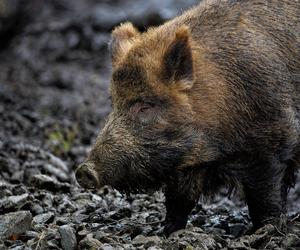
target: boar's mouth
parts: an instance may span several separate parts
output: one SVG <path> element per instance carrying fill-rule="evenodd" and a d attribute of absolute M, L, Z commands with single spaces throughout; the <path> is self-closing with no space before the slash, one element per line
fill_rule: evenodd
<path fill-rule="evenodd" d="M 176 167 L 182 162 L 186 147 L 172 147 L 169 145 L 162 147 L 162 145 L 143 145 L 143 149 L 134 154 L 126 152 L 119 154 L 119 160 L 106 159 L 106 163 L 88 160 L 88 161 L 79 165 L 75 173 L 77 181 L 83 188 L 92 189 L 100 188 L 105 185 L 111 186 L 121 192 L 130 193 L 152 192 L 162 187 L 166 182 L 171 180 Z"/>
<path fill-rule="evenodd" d="M 109 166 L 110 170 L 101 171 L 102 173 L 97 172 L 97 165 L 93 162 L 86 162 L 81 164 L 80 164 L 76 170 L 75 175 L 77 181 L 81 187 L 92 190 L 100 188 L 106 185 L 111 186 L 121 192 L 128 193 L 132 193 L 149 192 L 154 191 L 158 189 L 162 186 L 162 180 L 163 176 L 161 175 L 152 174 L 147 171 L 143 170 L 136 170 L 141 167 L 134 162 L 128 162 L 127 164 L 116 166 Z M 101 175 L 101 181 L 99 180 Z M 101 168 L 103 169 L 103 165 Z"/>
<path fill-rule="evenodd" d="M 113 117 L 112 115 L 94 144 L 86 162 L 80 165 L 77 170 L 76 175 L 79 184 L 83 187 L 91 189 L 99 188 L 105 185 L 111 186 L 122 192 L 129 193 L 134 193 L 157 190 L 172 179 L 177 167 L 181 165 L 194 146 L 196 137 L 193 128 L 177 129 L 172 133 L 168 133 L 169 136 L 164 136 L 165 131 L 161 132 L 158 136 L 151 138 L 142 136 L 138 133 L 133 132 L 129 125 L 119 117 Z"/>
<path fill-rule="evenodd" d="M 103 175 L 103 181 L 107 184 L 120 191 L 126 193 L 137 193 L 152 192 L 162 187 L 163 185 L 172 180 L 175 172 L 175 168 L 181 164 L 186 153 L 190 148 L 184 146 L 180 147 L 180 146 L 173 147 L 170 145 L 160 145 L 148 143 L 146 144 L 148 145 L 142 144 L 139 151 L 123 160 L 121 164 L 113 166 L 113 171 L 103 171 L 110 174 Z"/>
<path fill-rule="evenodd" d="M 142 143 L 137 146 L 138 150 L 125 150 L 123 147 L 118 149 L 118 153 L 114 152 L 118 146 L 116 145 L 108 150 L 97 150 L 96 154 L 91 154 L 85 163 L 81 164 L 76 171 L 76 178 L 81 187 L 92 189 L 100 188 L 105 185 L 108 185 L 124 193 L 139 193 L 152 192 L 159 189 L 165 184 L 172 180 L 177 167 L 183 162 L 186 154 L 191 148 L 193 144 L 193 139 L 179 141 L 174 145 L 166 143 L 164 144 L 156 144 L 152 142 Z M 104 152 L 111 152 L 109 154 Z"/>

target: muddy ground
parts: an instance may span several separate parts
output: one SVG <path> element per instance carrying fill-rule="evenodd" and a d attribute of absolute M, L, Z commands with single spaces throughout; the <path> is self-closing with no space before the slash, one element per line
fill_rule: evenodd
<path fill-rule="evenodd" d="M 107 45 L 111 29 L 120 22 L 130 20 L 142 30 L 148 25 L 157 25 L 170 18 L 198 1 L 192 0 L 187 1 L 171 0 L 162 1 L 154 0 L 19 0 L 0 0 L 0 249 L 181 249 L 300 249 L 300 206 L 300 188 L 298 184 L 290 193 L 288 232 L 283 232 L 270 224 L 251 235 L 245 234 L 251 226 L 244 203 L 238 197 L 228 198 L 225 190 L 211 202 L 200 202 L 191 214 L 187 228 L 172 235 L 167 239 L 161 236 L 161 222 L 165 217 L 164 198 L 161 192 L 126 196 L 108 187 L 103 188 L 96 193 L 87 192 L 78 186 L 74 178 L 74 169 L 85 158 L 90 146 L 103 125 L 104 120 L 110 109 L 108 90 L 110 67 Z"/>

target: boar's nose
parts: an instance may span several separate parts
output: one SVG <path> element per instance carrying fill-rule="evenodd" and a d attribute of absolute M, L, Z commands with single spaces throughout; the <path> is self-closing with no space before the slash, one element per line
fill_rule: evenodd
<path fill-rule="evenodd" d="M 99 178 L 97 173 L 95 170 L 95 165 L 96 164 L 87 162 L 88 163 L 82 163 L 77 169 L 75 174 L 77 182 L 84 188 L 90 189 L 94 189 L 98 187 L 99 187 Z"/>

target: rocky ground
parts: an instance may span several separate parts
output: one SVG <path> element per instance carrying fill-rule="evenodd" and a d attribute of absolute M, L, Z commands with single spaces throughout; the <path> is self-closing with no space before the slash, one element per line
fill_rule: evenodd
<path fill-rule="evenodd" d="M 172 235 L 167 239 L 161 236 L 162 223 L 165 213 L 164 198 L 161 192 L 125 196 L 107 186 L 96 193 L 87 192 L 78 186 L 74 177 L 74 169 L 85 158 L 90 146 L 103 124 L 103 120 L 110 110 L 107 92 L 109 80 L 110 68 L 107 46 L 111 29 L 120 22 L 130 20 L 142 30 L 148 25 L 157 25 L 198 1 L 192 0 L 187 1 L 171 0 L 162 1 L 120 0 L 0 0 L 0 249 L 163 249 L 300 249 L 300 215 L 296 213 L 300 208 L 300 186 L 290 192 L 288 232 L 282 232 L 272 225 L 268 225 L 252 235 L 245 234 L 251 225 L 244 204 L 237 197 L 233 200 L 227 199 L 225 191 L 209 203 L 199 203 L 190 216 L 187 228 Z"/>

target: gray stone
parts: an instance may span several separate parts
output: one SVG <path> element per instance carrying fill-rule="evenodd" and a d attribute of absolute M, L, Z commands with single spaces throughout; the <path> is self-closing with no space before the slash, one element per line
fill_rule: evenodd
<path fill-rule="evenodd" d="M 61 237 L 60 233 L 58 229 L 54 227 L 52 229 L 51 225 L 49 228 L 47 225 L 47 240 L 52 239 L 60 239 Z"/>
<path fill-rule="evenodd" d="M 26 187 L 25 186 L 21 184 L 22 185 L 13 186 L 12 191 L 14 195 L 20 195 L 28 193 L 28 191 Z"/>
<path fill-rule="evenodd" d="M 61 159 L 57 157 L 52 154 L 48 153 L 49 161 L 49 162 L 62 171 L 66 173 L 70 172 L 69 171 L 68 167 L 66 165 Z"/>
<path fill-rule="evenodd" d="M 50 249 L 60 249 L 59 245 L 58 247 L 59 243 L 57 240 L 53 239 L 51 240 L 50 240 L 47 242 L 49 250 Z"/>
<path fill-rule="evenodd" d="M 4 198 L 0 200 L 0 207 L 6 211 L 15 211 L 19 209 L 28 202 L 29 195 L 27 194 L 24 194 L 20 195 L 15 195 L 7 197 Z"/>
<path fill-rule="evenodd" d="M 154 236 L 146 237 L 142 235 L 137 235 L 139 236 L 135 237 L 132 243 L 135 246 L 139 246 L 143 245 L 146 248 L 156 245 L 158 245 L 163 241 L 158 236 Z"/>
<path fill-rule="evenodd" d="M 5 181 L 0 180 L 0 198 L 2 199 L 4 197 L 12 195 L 12 193 L 10 189 L 10 185 L 9 184 L 4 182 Z M 1 165 L 1 161 L 0 159 L 0 163 Z"/>
<path fill-rule="evenodd" d="M 170 235 L 169 240 L 170 245 L 171 249 L 173 247 L 177 248 L 178 245 L 180 248 L 184 247 L 184 248 L 192 244 L 194 246 L 200 247 L 200 249 L 216 249 L 217 245 L 217 243 L 213 237 L 213 235 L 200 232 L 203 231 L 197 227 L 193 227 L 187 230 L 180 230 Z"/>
<path fill-rule="evenodd" d="M 42 214 L 44 212 L 44 208 L 40 205 L 35 203 L 33 204 L 31 204 L 30 210 L 31 210 L 33 214 Z"/>
<path fill-rule="evenodd" d="M 88 234 L 84 239 L 79 242 L 79 247 L 80 245 L 81 249 L 99 249 L 103 244 L 99 241 L 96 239 L 94 239 L 92 234 Z"/>
<path fill-rule="evenodd" d="M 24 171 L 17 171 L 13 173 L 10 179 L 12 182 L 16 183 L 20 183 L 21 181 L 22 179 L 23 181 L 24 176 L 23 178 L 24 174 Z"/>
<path fill-rule="evenodd" d="M 33 219 L 33 223 L 36 224 L 42 224 L 47 223 L 51 220 L 53 219 L 54 215 L 54 213 L 50 212 L 47 213 L 39 214 L 34 217 Z"/>
<path fill-rule="evenodd" d="M 75 237 L 74 229 L 68 225 L 64 225 L 59 227 L 59 232 L 61 236 L 61 244 L 63 249 L 66 250 L 71 250 L 76 248 L 77 244 L 76 235 Z"/>
<path fill-rule="evenodd" d="M 260 244 L 260 242 L 267 241 L 269 238 L 269 236 L 276 232 L 277 232 L 274 226 L 270 224 L 268 224 L 261 228 L 256 231 L 255 234 L 250 235 L 249 237 L 249 242 L 250 246 L 254 247 Z M 247 236 L 242 237 L 244 238 L 248 238 Z"/>
<path fill-rule="evenodd" d="M 30 211 L 17 211 L 19 212 L 14 212 L 5 214 L 0 216 L 0 239 L 5 239 L 14 234 L 18 235 L 23 233 L 30 229 L 31 225 L 32 217 Z"/>
<path fill-rule="evenodd" d="M 23 205 L 23 204 L 27 202 L 29 195 L 25 193 L 26 194 L 17 195 L 8 197 L 8 201 L 17 206 Z"/>
<path fill-rule="evenodd" d="M 239 223 L 235 223 L 233 224 L 231 223 L 227 226 L 229 226 L 229 230 L 230 234 L 236 236 L 234 237 L 239 237 L 247 230 L 247 226 L 245 224 Z"/>
<path fill-rule="evenodd" d="M 235 249 L 239 250 L 237 249 L 242 249 L 246 250 L 247 249 L 251 249 L 247 247 L 244 243 L 245 242 L 239 241 L 228 241 L 228 248 L 231 249 Z"/>
<path fill-rule="evenodd" d="M 37 238 L 39 234 L 37 233 L 39 232 L 31 231 L 26 231 L 25 236 L 30 239 L 32 239 Z"/>
<path fill-rule="evenodd" d="M 24 250 L 24 247 L 20 245 L 21 246 L 15 246 L 9 249 L 12 250 Z"/>
<path fill-rule="evenodd" d="M 43 167 L 45 171 L 51 175 L 52 175 L 56 177 L 60 180 L 64 182 L 64 181 L 68 181 L 69 180 L 69 176 L 64 172 L 60 169 L 50 164 L 44 164 Z"/>
<path fill-rule="evenodd" d="M 51 191 L 58 192 L 56 191 L 69 192 L 70 190 L 70 185 L 66 183 L 61 183 L 54 179 L 49 176 L 41 174 L 37 174 L 37 175 L 32 176 L 30 182 L 31 186 L 41 189 L 45 189 Z"/>
<path fill-rule="evenodd" d="M 114 247 L 107 243 L 106 243 L 102 245 L 101 249 L 104 250 L 115 250 L 115 247 Z"/>
<path fill-rule="evenodd" d="M 152 246 L 147 249 L 148 250 L 164 250 L 161 248 L 156 246 Z"/>
<path fill-rule="evenodd" d="M 295 247 L 299 247 L 300 245 L 300 239 L 297 235 L 293 234 L 289 234 L 283 239 L 282 244 L 282 246 L 286 248 Z"/>

